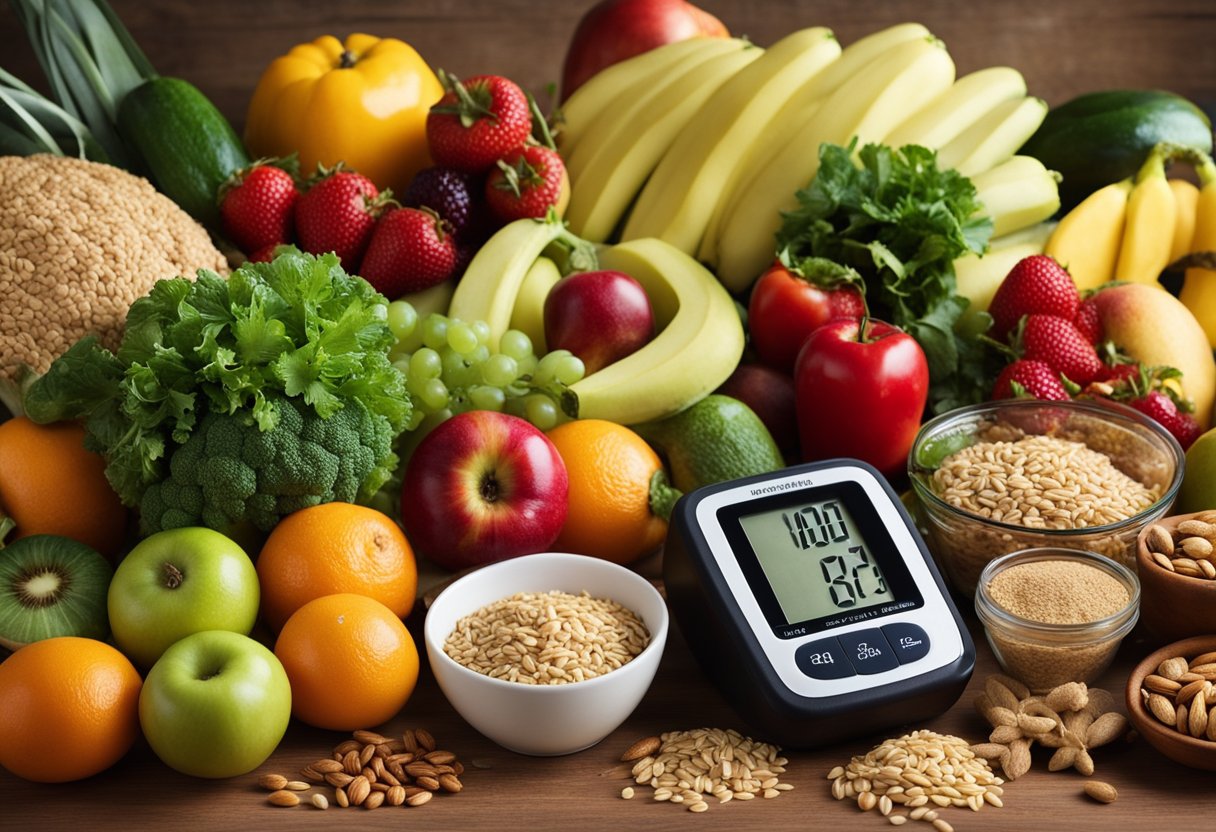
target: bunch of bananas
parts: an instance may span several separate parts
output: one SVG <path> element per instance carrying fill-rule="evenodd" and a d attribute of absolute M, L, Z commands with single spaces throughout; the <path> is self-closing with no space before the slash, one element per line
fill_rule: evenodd
<path fill-rule="evenodd" d="M 795 31 L 765 49 L 738 39 L 701 39 L 673 43 L 607 68 L 574 93 L 564 106 L 557 144 L 568 164 L 573 190 L 566 216 L 572 231 L 590 240 L 658 238 L 711 267 L 729 291 L 742 294 L 771 261 L 782 212 L 796 207 L 796 192 L 810 183 L 817 170 L 820 144 L 921 144 L 937 151 L 940 165 L 973 177 L 998 238 L 1044 222 L 1059 207 L 1056 177 L 1035 159 L 1013 155 L 1043 120 L 1048 108 L 1042 100 L 1028 96 L 1022 74 L 1009 67 L 984 68 L 956 80 L 954 64 L 943 44 L 918 23 L 906 23 L 878 31 L 843 48 L 830 31 L 819 26 Z"/>

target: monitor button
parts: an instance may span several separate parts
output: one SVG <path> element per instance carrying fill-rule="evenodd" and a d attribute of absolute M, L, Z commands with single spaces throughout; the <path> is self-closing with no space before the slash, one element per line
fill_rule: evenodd
<path fill-rule="evenodd" d="M 930 647 L 930 640 L 924 629 L 914 623 L 900 622 L 883 626 L 882 630 L 887 640 L 894 650 L 898 660 L 902 664 L 907 664 L 923 658 L 928 654 Z"/>
<path fill-rule="evenodd" d="M 879 673 L 897 668 L 900 664 L 892 648 L 879 629 L 875 628 L 844 634 L 837 637 L 843 647 L 846 657 L 859 674 L 867 675 Z"/>
<path fill-rule="evenodd" d="M 809 677 L 822 680 L 840 679 L 855 675 L 855 671 L 836 638 L 830 637 L 817 640 L 800 646 L 795 653 L 795 661 L 798 668 Z"/>

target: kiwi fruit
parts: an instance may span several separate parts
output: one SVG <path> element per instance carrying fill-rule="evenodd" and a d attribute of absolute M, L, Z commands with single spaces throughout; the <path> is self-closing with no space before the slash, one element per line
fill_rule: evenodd
<path fill-rule="evenodd" d="M 40 534 L 17 539 L 0 550 L 0 646 L 13 650 L 35 641 L 56 636 L 79 636 L 103 640 L 108 634 L 107 593 L 113 570 L 109 562 L 97 551 L 85 544 L 60 535 Z"/>

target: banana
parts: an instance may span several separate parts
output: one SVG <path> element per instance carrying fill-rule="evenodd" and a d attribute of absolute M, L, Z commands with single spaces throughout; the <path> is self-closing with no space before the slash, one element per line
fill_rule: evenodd
<path fill-rule="evenodd" d="M 576 382 L 570 389 L 577 397 L 579 418 L 602 418 L 623 424 L 634 424 L 662 418 L 682 410 L 718 387 L 733 371 L 742 356 L 745 340 L 742 324 L 731 297 L 713 275 L 690 256 L 660 239 L 640 238 L 599 251 L 600 267 L 625 272 L 640 282 L 651 300 L 658 335 L 641 349 Z"/>
<path fill-rule="evenodd" d="M 1154 150 L 1139 170 L 1128 200 L 1122 238 L 1114 274 L 1114 280 L 1158 285 L 1159 275 L 1169 263 L 1170 250 L 1173 244 L 1176 208 L 1174 195 L 1166 179 L 1163 153 Z"/>
<path fill-rule="evenodd" d="M 866 36 L 844 47 L 839 57 L 799 89 L 782 109 L 770 119 L 758 136 L 738 159 L 728 189 L 715 200 L 715 205 L 696 256 L 702 262 L 716 264 L 723 217 L 730 211 L 740 192 L 750 183 L 769 160 L 782 151 L 822 108 L 825 98 L 883 54 L 902 44 L 931 37 L 929 30 L 916 22 L 895 25 Z"/>
<path fill-rule="evenodd" d="M 1190 180 L 1180 179 L 1169 179 L 1168 183 L 1174 195 L 1176 209 L 1174 231 L 1168 262 L 1172 264 L 1180 258 L 1192 251 L 1191 246 L 1195 231 L 1199 194 L 1199 190 Z"/>
<path fill-rule="evenodd" d="M 448 279 L 434 286 L 415 292 L 406 294 L 397 299 L 407 301 L 415 310 L 420 320 L 433 312 L 446 315 L 455 289 L 456 281 L 452 279 Z"/>
<path fill-rule="evenodd" d="M 960 78 L 940 97 L 902 123 L 883 139 L 884 143 L 898 148 L 912 143 L 935 150 L 940 149 L 997 106 L 1007 101 L 1025 97 L 1027 92 L 1026 82 L 1020 72 L 1010 67 L 997 66 L 978 70 Z"/>
<path fill-rule="evenodd" d="M 770 46 L 762 56 L 717 88 L 671 145 L 639 195 L 621 236 L 625 240 L 652 237 L 662 238 L 688 254 L 695 253 L 718 200 L 729 187 L 740 155 L 762 132 L 768 121 L 785 107 L 793 95 L 840 55 L 842 49 L 831 31 L 820 26 L 796 31 Z"/>
<path fill-rule="evenodd" d="M 1187 268 L 1179 298 L 1200 323 L 1211 345 L 1216 349 L 1216 270 L 1197 267 Z M 1196 166 L 1201 185 L 1197 202 L 1195 228 L 1189 253 L 1216 253 L 1216 165 L 1209 159 Z"/>
<path fill-rule="evenodd" d="M 564 156 L 570 154 L 602 113 L 609 113 L 650 86 L 680 60 L 702 49 L 715 38 L 693 38 L 663 45 L 607 67 L 579 87 L 559 108 L 556 141 L 558 148 Z"/>
<path fill-rule="evenodd" d="M 919 39 L 896 46 L 846 82 L 825 100 L 819 114 L 759 171 L 722 219 L 717 267 L 719 277 L 731 292 L 744 292 L 774 257 L 775 235 L 781 224 L 781 212 L 797 207 L 796 192 L 812 180 L 818 168 L 818 148 L 823 141 L 843 145 L 856 136 L 859 147 L 879 140 L 905 119 L 950 87 L 954 80 L 954 63 L 939 40 Z"/>
<path fill-rule="evenodd" d="M 572 187 L 566 217 L 573 231 L 588 240 L 602 242 L 612 234 L 659 161 L 699 107 L 727 80 L 762 56 L 763 50 L 738 41 L 725 41 L 730 50 L 659 83 L 649 92 L 619 110 L 613 127 L 586 137 L 573 155 L 578 161 L 571 176 Z"/>
<path fill-rule="evenodd" d="M 489 324 L 491 333 L 488 344 L 492 352 L 497 350 L 500 337 L 508 329 L 519 291 L 535 261 L 550 244 L 559 241 L 574 248 L 586 248 L 588 244 L 569 233 L 563 223 L 554 216 L 544 220 L 522 219 L 509 223 L 498 231 L 479 249 L 457 285 L 447 315 L 466 321 L 484 321 Z"/>
<path fill-rule="evenodd" d="M 1040 98 L 1023 96 L 1002 102 L 941 148 L 938 154 L 938 165 L 942 168 L 953 168 L 968 177 L 990 169 L 1010 158 L 1038 128 L 1048 111 L 1047 103 Z"/>
<path fill-rule="evenodd" d="M 1113 279 L 1123 234 L 1128 198 L 1132 188 L 1132 180 L 1128 179 L 1102 187 L 1088 196 L 1062 218 L 1045 247 L 1045 252 L 1068 270 L 1079 290 L 1087 291 Z"/>
<path fill-rule="evenodd" d="M 1043 222 L 1005 236 L 992 238 L 984 255 L 968 254 L 955 260 L 953 264 L 956 277 L 956 293 L 970 301 L 969 309 L 964 313 L 964 319 L 987 309 L 998 287 L 1016 263 L 1026 257 L 1043 253 L 1046 243 L 1056 226 L 1051 222 Z"/>
<path fill-rule="evenodd" d="M 972 178 L 972 182 L 977 192 L 977 197 L 984 207 L 983 213 L 993 221 L 992 237 L 1000 237 L 1047 220 L 1059 209 L 1060 203 L 1057 178 L 1036 158 L 1016 155 L 1004 163 Z"/>
<path fill-rule="evenodd" d="M 539 256 L 528 270 L 520 286 L 514 302 L 508 328 L 524 332 L 532 342 L 535 354 L 542 355 L 547 351 L 544 327 L 544 303 L 549 292 L 560 279 L 561 274 L 556 264 L 549 258 Z"/>

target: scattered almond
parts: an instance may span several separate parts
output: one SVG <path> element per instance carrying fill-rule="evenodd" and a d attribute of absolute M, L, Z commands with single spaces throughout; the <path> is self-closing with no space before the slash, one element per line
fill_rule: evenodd
<path fill-rule="evenodd" d="M 1103 781 L 1091 780 L 1084 784 L 1084 793 L 1095 801 L 1106 804 L 1112 803 L 1117 799 L 1118 795 L 1117 789 L 1111 784 Z"/>
<path fill-rule="evenodd" d="M 300 801 L 298 796 L 295 792 L 284 790 L 277 790 L 270 793 L 267 798 L 268 803 L 277 807 L 291 807 L 299 805 Z"/>
<path fill-rule="evenodd" d="M 621 755 L 620 760 L 624 762 L 632 762 L 643 758 L 652 755 L 660 749 L 661 745 L 661 741 L 659 737 L 655 736 L 651 736 L 639 740 L 635 742 Z"/>
<path fill-rule="evenodd" d="M 329 802 L 325 795 L 318 792 L 311 795 L 310 802 L 315 807 L 323 810 L 329 808 Z"/>

